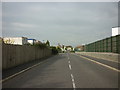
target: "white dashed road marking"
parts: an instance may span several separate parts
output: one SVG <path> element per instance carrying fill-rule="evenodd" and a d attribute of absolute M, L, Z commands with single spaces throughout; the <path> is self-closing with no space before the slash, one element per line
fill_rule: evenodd
<path fill-rule="evenodd" d="M 69 63 L 69 68 L 71 71 L 72 68 L 70 64 Z"/>
<path fill-rule="evenodd" d="M 75 90 L 76 87 L 75 84 L 74 78 L 72 74 L 71 75 L 72 83 L 74 90 Z"/>
<path fill-rule="evenodd" d="M 70 64 L 70 61 L 67 62 Z"/>
<path fill-rule="evenodd" d="M 76 90 L 76 87 L 74 77 L 72 73 L 71 75 L 72 85 L 74 90 Z M 69 68 L 71 70 L 72 70 L 72 66 L 71 66 L 70 62 L 69 58 L 70 59 L 67 53 L 68 58 L 69 62 L 68 60 Z"/>

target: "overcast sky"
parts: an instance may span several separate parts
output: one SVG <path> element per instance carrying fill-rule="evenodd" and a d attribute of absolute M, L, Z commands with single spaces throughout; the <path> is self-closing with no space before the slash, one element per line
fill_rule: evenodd
<path fill-rule="evenodd" d="M 66 45 L 70 45 L 75 46 L 89 43 L 111 36 L 112 28 L 112 27 L 117 26 L 118 26 L 118 3 L 116 2 L 95 2 L 77 2 L 75 3 L 71 2 L 64 3 L 66 2 L 61 3 L 59 2 L 57 3 L 53 2 L 47 3 L 49 2 L 43 3 L 45 2 L 27 2 L 19 3 L 21 2 L 16 3 L 12 2 L 3 2 L 2 6 L 3 20 L 2 22 L 3 26 L 3 37 L 21 37 L 21 36 L 30 38 L 34 38 L 41 41 L 45 40 L 49 40 L 52 46 L 53 45 L 57 45 L 58 43 Z"/>

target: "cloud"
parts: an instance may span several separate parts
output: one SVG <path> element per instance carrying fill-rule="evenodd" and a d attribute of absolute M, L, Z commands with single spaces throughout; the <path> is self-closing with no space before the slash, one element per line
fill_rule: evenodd
<path fill-rule="evenodd" d="M 52 3 L 46 2 L 48 3 L 41 2 L 43 3 L 3 3 L 3 24 L 4 36 L 21 36 L 25 35 L 29 37 L 31 37 L 42 40 L 50 40 L 52 44 L 58 43 L 59 42 L 63 44 L 73 44 L 71 45 L 83 44 L 95 41 L 106 37 L 111 36 L 111 29 L 113 26 L 117 26 L 118 24 L 117 20 L 118 20 L 118 11 L 117 3 L 111 3 L 107 2 L 101 3 L 83 3 L 85 2 L 79 3 L 55 3 L 57 2 Z"/>
<path fill-rule="evenodd" d="M 16 22 L 15 23 L 11 23 L 11 24 L 13 27 L 22 28 L 29 28 L 27 29 L 32 28 L 36 28 L 37 26 L 38 25 L 28 24 Z"/>

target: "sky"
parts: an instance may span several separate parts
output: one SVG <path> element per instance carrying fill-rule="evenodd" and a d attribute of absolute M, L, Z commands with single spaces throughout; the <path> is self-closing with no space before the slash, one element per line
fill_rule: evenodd
<path fill-rule="evenodd" d="M 106 38 L 111 36 L 112 32 L 112 27 L 118 26 L 118 3 L 116 2 L 15 2 L 3 2 L 2 5 L 2 36 L 5 37 L 22 37 L 33 38 L 39 40 L 43 42 L 44 41 L 49 40 L 51 45 L 57 45 L 58 43 L 66 45 L 70 45 L 75 46 L 79 45 L 86 44 L 102 39 Z"/>

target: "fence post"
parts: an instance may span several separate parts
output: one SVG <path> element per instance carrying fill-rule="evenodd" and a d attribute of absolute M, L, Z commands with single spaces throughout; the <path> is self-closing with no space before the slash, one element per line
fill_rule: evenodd
<path fill-rule="evenodd" d="M 106 52 L 108 52 L 108 39 L 106 37 Z"/>
<path fill-rule="evenodd" d="M 112 40 L 112 36 L 111 38 L 111 52 L 113 52 L 112 49 L 112 42 L 113 44 Z"/>
<path fill-rule="evenodd" d="M 117 35 L 116 38 L 116 52 L 119 53 L 120 53 L 119 50 L 119 35 Z"/>

